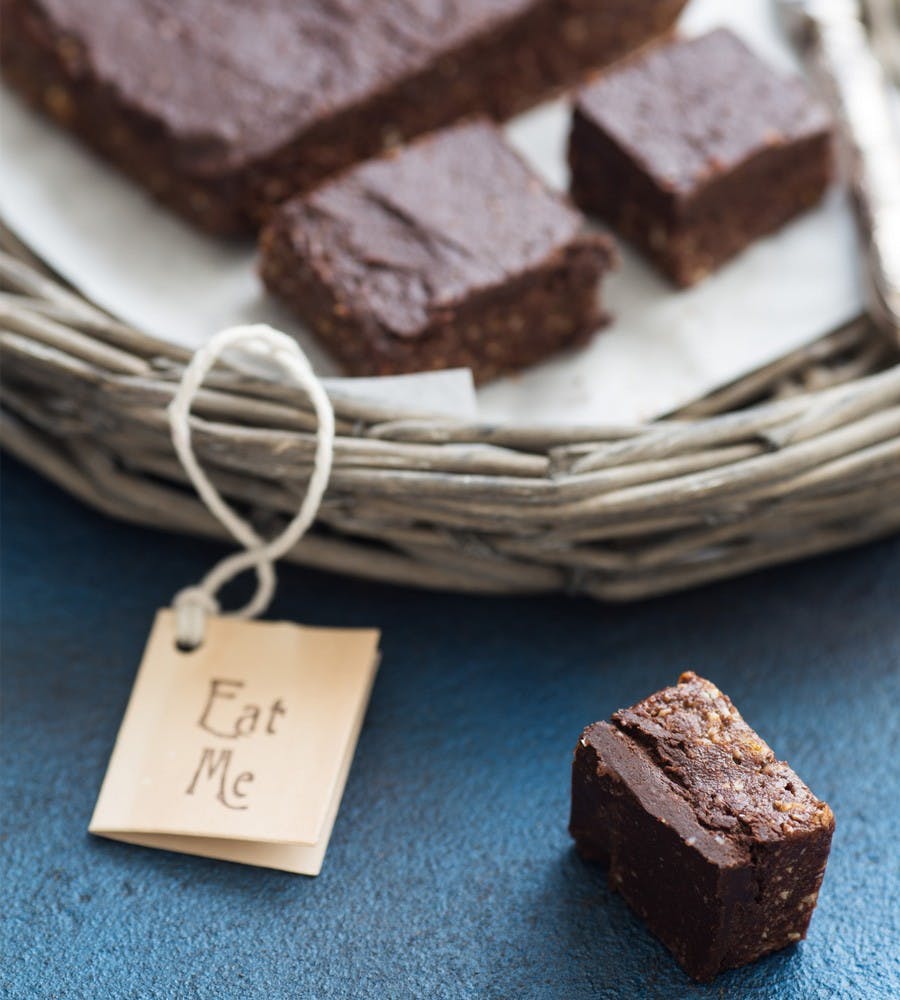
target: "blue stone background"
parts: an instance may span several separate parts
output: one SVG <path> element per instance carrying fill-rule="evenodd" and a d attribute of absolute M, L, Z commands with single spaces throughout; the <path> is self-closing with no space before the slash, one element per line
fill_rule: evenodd
<path fill-rule="evenodd" d="M 900 695 L 900 539 L 680 595 L 620 608 L 563 598 L 494 599 L 423 593 L 284 567 L 272 617 L 335 625 L 381 625 L 383 662 L 323 873 L 312 879 L 117 844 L 89 837 L 86 828 L 154 611 L 205 571 L 223 551 L 219 546 L 112 523 L 87 510 L 8 459 L 2 480 L 2 760 L 0 796 L 0 995 L 11 998 L 550 997 L 566 998 L 872 998 L 900 996 L 898 866 L 898 699 Z M 690 666 L 728 691 L 748 720 L 835 810 L 838 832 L 808 941 L 702 987 L 692 984 L 605 883 L 604 873 L 577 860 L 567 838 L 568 773 L 572 748 L 583 725 L 670 682 Z"/>

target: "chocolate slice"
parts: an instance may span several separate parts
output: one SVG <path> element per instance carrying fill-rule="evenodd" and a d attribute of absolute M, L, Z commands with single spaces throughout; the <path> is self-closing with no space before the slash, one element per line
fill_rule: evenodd
<path fill-rule="evenodd" d="M 692 673 L 684 673 L 677 683 L 584 730 L 574 753 L 570 832 L 582 857 L 608 864 L 610 881 L 694 979 L 705 980 L 805 938 L 824 872 L 834 828 L 834 815 L 744 721 L 729 699 L 716 686 Z"/>
<path fill-rule="evenodd" d="M 205 229 L 232 234 L 257 227 L 276 203 L 404 139 L 478 112 L 504 118 L 670 29 L 686 0 L 252 0 L 1 0 L 0 66 L 6 79 L 32 103 L 87 142 L 166 203 Z"/>
<path fill-rule="evenodd" d="M 549 190 L 488 121 L 474 121 L 426 136 L 395 154 L 362 164 L 319 188 L 282 205 L 261 237 L 262 275 L 268 287 L 286 301 L 354 375 L 379 375 L 453 367 L 470 367 L 479 382 L 539 361 L 554 351 L 583 342 L 602 324 L 597 285 L 614 260 L 612 245 L 605 236 L 585 232 L 583 217 L 562 197 Z"/>
<path fill-rule="evenodd" d="M 569 146 L 572 196 L 583 210 L 604 220 L 645 254 L 679 286 L 694 284 L 754 241 L 818 202 L 827 188 L 832 168 L 830 118 L 800 79 L 775 72 L 730 31 L 720 29 L 701 37 L 658 45 L 611 68 L 578 94 Z"/>

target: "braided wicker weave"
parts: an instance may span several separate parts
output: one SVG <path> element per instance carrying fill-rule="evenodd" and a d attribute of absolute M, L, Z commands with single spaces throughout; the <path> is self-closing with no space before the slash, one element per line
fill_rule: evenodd
<path fill-rule="evenodd" d="M 900 355 L 861 319 L 663 421 L 637 427 L 528 428 L 455 423 L 425 415 L 415 419 L 335 396 L 338 433 L 333 477 L 314 532 L 291 553 L 295 561 L 336 571 L 421 586 L 483 592 L 571 591 L 613 601 L 659 594 L 869 540 L 900 529 Z M 170 444 L 165 411 L 187 356 L 181 349 L 145 336 L 117 322 L 69 289 L 4 231 L 0 256 L 0 347 L 2 351 L 2 446 L 76 496 L 109 515 L 170 530 L 218 537 L 222 531 L 187 488 Z M 264 532 L 297 507 L 314 447 L 314 416 L 289 389 L 219 367 L 197 399 L 192 431 L 197 454 L 223 493 L 251 512 Z"/>

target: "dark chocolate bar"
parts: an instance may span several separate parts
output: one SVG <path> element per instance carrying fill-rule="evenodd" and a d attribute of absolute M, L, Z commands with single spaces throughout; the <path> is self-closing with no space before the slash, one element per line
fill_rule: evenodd
<path fill-rule="evenodd" d="M 670 29 L 686 0 L 357 0 L 0 0 L 0 67 L 6 79 L 32 103 L 97 149 L 167 204 L 207 230 L 233 234 L 256 228 L 276 203 L 404 139 L 476 112 L 504 118 Z"/>
<path fill-rule="evenodd" d="M 353 375 L 375 375 L 469 366 L 478 382 L 527 366 L 560 349 L 581 343 L 603 324 L 597 285 L 613 261 L 613 246 L 603 235 L 586 233 L 582 216 L 562 197 L 551 191 L 506 143 L 494 125 L 478 120 L 429 135 L 392 155 L 357 166 L 336 179 L 279 207 L 261 239 L 261 272 L 268 287 L 286 301 Z"/>
<path fill-rule="evenodd" d="M 611 68 L 580 92 L 576 102 L 569 147 L 572 197 L 585 212 L 599 217 L 644 253 L 679 286 L 692 285 L 762 236 L 775 230 L 820 200 L 828 185 L 832 170 L 830 118 L 800 79 L 775 72 L 728 30 L 720 29 L 701 37 L 656 46 Z"/>
<path fill-rule="evenodd" d="M 705 980 L 805 938 L 822 880 L 834 828 L 834 815 L 744 721 L 729 699 L 716 686 L 692 673 L 684 673 L 676 684 L 584 730 L 574 753 L 570 831 L 581 856 L 609 865 L 609 880 L 694 979 Z"/>

